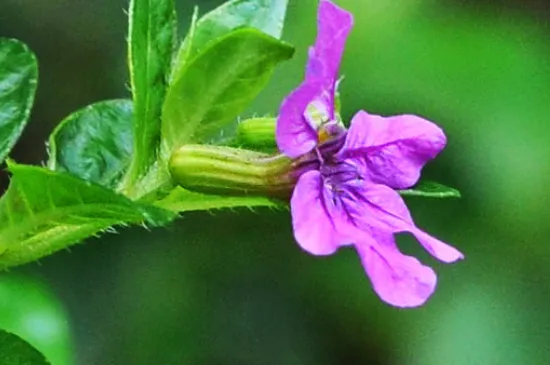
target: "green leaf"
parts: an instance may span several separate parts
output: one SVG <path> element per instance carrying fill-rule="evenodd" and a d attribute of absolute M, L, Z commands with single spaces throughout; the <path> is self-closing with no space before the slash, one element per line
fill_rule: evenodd
<path fill-rule="evenodd" d="M 156 160 L 160 142 L 160 118 L 171 65 L 176 36 L 176 18 L 174 0 L 131 0 L 129 11 L 129 52 L 130 74 L 134 105 L 134 120 L 133 133 L 135 137 L 132 160 L 124 183 L 130 191 L 133 185 L 145 174 Z"/>
<path fill-rule="evenodd" d="M 0 269 L 29 262 L 43 257 L 113 226 L 131 223 L 158 226 L 165 225 L 175 217 L 173 213 L 165 210 L 134 202 L 103 187 L 82 180 L 70 174 L 56 172 L 40 167 L 7 163 L 12 176 L 8 191 L 0 200 Z"/>
<path fill-rule="evenodd" d="M 1 330 L 0 331 L 0 364 L 11 365 L 46 365 L 50 364 L 42 354 L 28 343 L 14 334 Z"/>
<path fill-rule="evenodd" d="M 172 83 L 174 77 L 180 73 L 186 64 L 186 60 L 187 61 L 191 54 L 192 46 L 197 25 L 198 13 L 198 8 L 199 7 L 195 6 L 192 17 L 190 26 L 187 34 L 184 40 L 181 44 L 173 63 L 172 68 L 171 74 L 170 83 Z"/>
<path fill-rule="evenodd" d="M 414 196 L 436 198 L 457 198 L 461 197 L 460 192 L 456 189 L 431 181 L 420 181 L 412 188 L 399 191 L 400 195 L 405 196 Z"/>
<path fill-rule="evenodd" d="M 278 63 L 291 57 L 293 53 L 292 47 L 254 29 L 240 29 L 232 32 L 207 48 L 176 76 L 168 91 L 164 105 L 162 125 L 163 147 L 163 157 L 167 157 L 172 149 L 180 145 L 193 142 L 202 143 L 217 135 L 219 131 L 236 118 L 258 94 L 268 81 L 275 67 Z"/>
<path fill-rule="evenodd" d="M 0 38 L 0 162 L 3 162 L 5 158 L 11 150 L 21 134 L 28 120 L 34 99 L 35 93 L 37 87 L 38 71 L 37 63 L 34 54 L 22 43 L 16 40 Z"/>
<path fill-rule="evenodd" d="M 185 41 L 190 45 L 190 49 L 189 54 L 192 56 L 197 54 L 211 42 L 223 36 L 237 28 L 244 27 L 249 27 L 257 29 L 277 39 L 281 38 L 288 1 L 289 0 L 233 0 L 225 3 L 219 7 L 201 17 L 196 26 L 193 32 L 188 34 Z M 188 39 L 192 40 L 190 43 Z"/>
<path fill-rule="evenodd" d="M 49 143 L 50 158 L 48 164 L 49 168 L 56 171 L 68 172 L 81 178 L 110 188 L 116 188 L 120 178 L 127 168 L 131 160 L 133 139 L 132 128 L 132 100 L 110 100 L 93 104 L 72 114 L 62 121 L 50 136 Z"/>
<path fill-rule="evenodd" d="M 210 194 L 206 194 L 190 191 L 178 186 L 171 191 L 169 195 L 156 203 L 159 207 L 176 212 L 181 212 L 207 210 L 227 208 L 233 208 L 246 207 L 250 209 L 257 207 L 281 208 L 285 206 L 285 203 L 259 196 L 225 196 Z"/>

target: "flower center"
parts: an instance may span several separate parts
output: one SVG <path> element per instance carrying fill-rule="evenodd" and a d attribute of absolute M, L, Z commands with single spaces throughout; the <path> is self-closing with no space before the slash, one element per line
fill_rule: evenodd
<path fill-rule="evenodd" d="M 363 180 L 358 168 L 354 163 L 346 160 L 341 161 L 335 160 L 327 160 L 321 164 L 320 171 L 324 182 L 331 190 L 336 191 L 342 186 L 350 183 L 354 183 Z"/>
<path fill-rule="evenodd" d="M 317 132 L 319 144 L 323 144 L 332 138 L 337 136 L 346 131 L 338 115 L 330 111 L 330 108 L 320 98 L 310 102 L 304 113 L 304 117 L 312 128 Z"/>

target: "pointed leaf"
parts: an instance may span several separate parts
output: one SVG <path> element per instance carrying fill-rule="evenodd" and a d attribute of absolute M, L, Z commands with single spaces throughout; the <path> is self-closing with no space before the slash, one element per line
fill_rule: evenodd
<path fill-rule="evenodd" d="M 210 194 L 206 194 L 190 191 L 180 187 L 175 187 L 167 197 L 157 202 L 159 207 L 176 212 L 196 211 L 229 208 L 233 208 L 246 207 L 251 209 L 257 207 L 281 208 L 285 206 L 282 202 L 259 196 L 225 196 Z"/>
<path fill-rule="evenodd" d="M 257 29 L 277 39 L 281 38 L 288 2 L 288 0 L 234 0 L 225 3 L 207 14 L 200 18 L 193 33 L 188 34 L 185 41 L 190 43 L 190 56 L 195 55 L 203 49 L 211 42 L 225 35 L 236 28 L 243 27 L 249 27 Z M 192 42 L 187 41 L 188 38 L 192 38 Z"/>
<path fill-rule="evenodd" d="M 41 258 L 115 225 L 132 223 L 159 226 L 168 224 L 175 216 L 172 212 L 134 202 L 103 187 L 82 180 L 72 175 L 56 172 L 40 167 L 8 163 L 12 178 L 8 190 L 0 200 L 0 269 L 21 264 Z"/>
<path fill-rule="evenodd" d="M 120 178 L 127 168 L 131 160 L 133 143 L 132 124 L 132 100 L 120 100 L 100 101 L 72 114 L 62 121 L 50 136 L 49 143 L 50 158 L 48 164 L 50 169 L 63 172 L 68 172 L 85 180 L 99 184 L 113 189 L 118 183 Z"/>
<path fill-rule="evenodd" d="M 195 7 L 193 13 L 190 26 L 186 36 L 179 48 L 176 56 L 173 63 L 171 72 L 170 83 L 172 83 L 175 76 L 179 74 L 182 70 L 190 57 L 192 49 L 192 45 L 194 41 L 194 35 L 197 27 L 198 13 L 198 7 Z"/>
<path fill-rule="evenodd" d="M 176 34 L 176 20 L 174 0 L 131 0 L 129 11 L 129 52 L 130 74 L 134 105 L 134 146 L 131 164 L 124 183 L 130 188 L 144 174 L 155 161 L 160 141 L 160 117 L 172 60 Z"/>
<path fill-rule="evenodd" d="M 431 181 L 420 181 L 412 188 L 399 191 L 400 195 L 405 196 L 414 196 L 434 198 L 457 198 L 461 197 L 460 192 L 456 189 Z"/>
<path fill-rule="evenodd" d="M 0 38 L 0 162 L 4 162 L 3 161 L 19 138 L 29 117 L 33 102 L 37 85 L 38 73 L 37 63 L 34 54 L 22 43 L 16 40 Z"/>
<path fill-rule="evenodd" d="M 163 110 L 162 131 L 164 153 L 166 157 L 174 147 L 192 142 L 204 142 L 217 135 L 219 131 L 236 118 L 248 105 L 266 84 L 278 63 L 291 57 L 293 53 L 292 47 L 254 29 L 238 29 L 225 36 L 205 50 L 177 75 L 168 91 Z"/>
<path fill-rule="evenodd" d="M 42 354 L 28 343 L 16 335 L 2 330 L 0 330 L 0 364 L 13 365 L 46 365 L 50 364 Z"/>

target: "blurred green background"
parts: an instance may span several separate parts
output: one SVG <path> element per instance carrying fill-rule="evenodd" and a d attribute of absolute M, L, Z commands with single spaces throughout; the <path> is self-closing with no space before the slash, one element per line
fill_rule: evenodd
<path fill-rule="evenodd" d="M 342 0 L 336 2 L 354 13 L 356 25 L 349 40 L 341 72 L 346 76 L 341 88 L 344 114 L 348 120 L 358 109 L 383 114 L 417 113 L 442 125 L 450 142 L 442 155 L 425 169 L 425 175 L 463 191 L 462 200 L 407 200 L 418 225 L 462 250 L 467 260 L 454 265 L 440 265 L 421 251 L 410 237 L 401 238 L 402 248 L 434 266 L 439 274 L 439 289 L 425 307 L 409 311 L 388 307 L 376 297 L 354 252 L 346 249 L 331 257 L 317 258 L 306 254 L 294 243 L 288 212 L 238 210 L 187 214 L 166 230 L 121 229 L 118 234 L 89 240 L 66 251 L 0 275 L 0 327 L 14 331 L 49 355 L 54 365 L 245 364 L 332 365 L 355 364 L 444 365 L 550 364 L 550 200 L 548 190 L 550 171 L 550 6 L 546 1 Z M 39 164 L 46 159 L 45 139 L 62 117 L 94 101 L 128 96 L 125 41 L 126 31 L 125 0 L 0 0 L 0 36 L 17 38 L 27 43 L 37 54 L 40 64 L 40 85 L 32 119 L 11 157 L 20 162 Z M 298 47 L 295 59 L 283 65 L 247 114 L 274 114 L 283 96 L 301 81 L 308 47 L 315 38 L 316 0 L 291 0 L 284 38 Z M 182 30 L 187 29 L 193 4 L 198 2 L 202 14 L 222 1 L 178 1 Z M 2 188 L 10 181 L 3 172 Z"/>

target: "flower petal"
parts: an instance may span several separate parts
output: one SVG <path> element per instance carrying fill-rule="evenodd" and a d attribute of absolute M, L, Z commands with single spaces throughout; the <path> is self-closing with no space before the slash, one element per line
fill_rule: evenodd
<path fill-rule="evenodd" d="M 324 200 L 326 194 L 321 175 L 319 171 L 310 171 L 305 173 L 300 177 L 292 195 L 291 202 L 291 210 L 294 233 L 297 243 L 306 251 L 315 255 L 329 255 L 333 253 L 338 249 L 340 238 L 335 228 L 335 224 L 326 208 Z"/>
<path fill-rule="evenodd" d="M 321 87 L 320 83 L 304 82 L 283 100 L 276 123 L 276 139 L 279 150 L 289 157 L 294 158 L 298 157 L 312 150 L 317 145 L 318 141 L 317 132 L 304 116 L 307 107 L 314 98 L 320 93 Z"/>
<path fill-rule="evenodd" d="M 414 229 L 411 233 L 419 240 L 422 245 L 430 254 L 438 259 L 443 262 L 447 263 L 451 263 L 460 259 L 463 259 L 464 257 L 462 253 L 453 247 L 445 243 L 434 237 L 419 229 Z"/>
<path fill-rule="evenodd" d="M 312 150 L 318 143 L 317 127 L 307 118 L 306 109 L 311 104 L 315 106 L 325 118 L 331 121 L 335 119 L 334 106 L 335 90 L 338 72 L 346 40 L 353 23 L 352 15 L 327 0 L 321 0 L 318 12 L 318 35 L 314 46 L 310 48 L 305 81 L 284 100 L 281 106 L 277 122 L 276 135 L 277 143 L 280 151 L 293 159 Z"/>
<path fill-rule="evenodd" d="M 381 299 L 394 306 L 401 307 L 416 307 L 425 303 L 435 290 L 437 279 L 436 275 L 432 269 L 421 264 L 416 258 L 402 254 L 397 247 L 392 234 L 377 234 L 375 244 L 357 244 L 356 248 L 366 272 L 370 279 L 374 289 Z"/>
<path fill-rule="evenodd" d="M 306 79 L 329 79 L 334 86 L 337 79 L 338 71 L 344 50 L 346 41 L 353 24 L 353 18 L 352 14 L 337 6 L 330 1 L 326 0 L 321 0 L 318 8 L 317 31 L 317 37 L 315 43 L 309 50 L 309 58 L 306 73 Z"/>
<path fill-rule="evenodd" d="M 363 160 L 365 167 L 365 172 L 373 182 L 387 185 L 395 189 L 403 189 L 414 185 L 419 179 L 421 170 L 426 163 L 433 158 L 445 147 L 446 137 L 443 131 L 435 124 L 425 119 L 412 115 L 404 115 L 385 118 L 377 115 L 369 115 L 366 111 L 361 111 L 353 118 L 342 154 Z"/>
<path fill-rule="evenodd" d="M 349 193 L 347 199 L 342 203 L 348 206 L 356 206 L 353 212 L 361 212 L 361 214 L 353 217 L 355 224 L 366 231 L 379 231 L 392 233 L 405 232 L 409 232 L 413 234 L 427 251 L 436 258 L 443 262 L 450 263 L 463 258 L 463 254 L 451 246 L 429 235 L 416 227 L 404 201 L 398 193 L 385 185 L 381 185 L 362 182 L 353 185 L 349 184 L 345 186 Z M 357 208 L 359 205 L 361 209 Z"/>
<path fill-rule="evenodd" d="M 338 72 L 348 35 L 353 25 L 353 16 L 348 12 L 340 8 L 328 0 L 321 0 L 318 11 L 318 31 L 316 41 L 313 47 L 309 48 L 309 57 L 306 69 L 306 80 L 311 81 L 321 81 L 323 86 L 323 93 L 316 96 L 329 110 L 330 120 L 334 119 L 334 98 L 336 83 L 338 76 Z"/>

